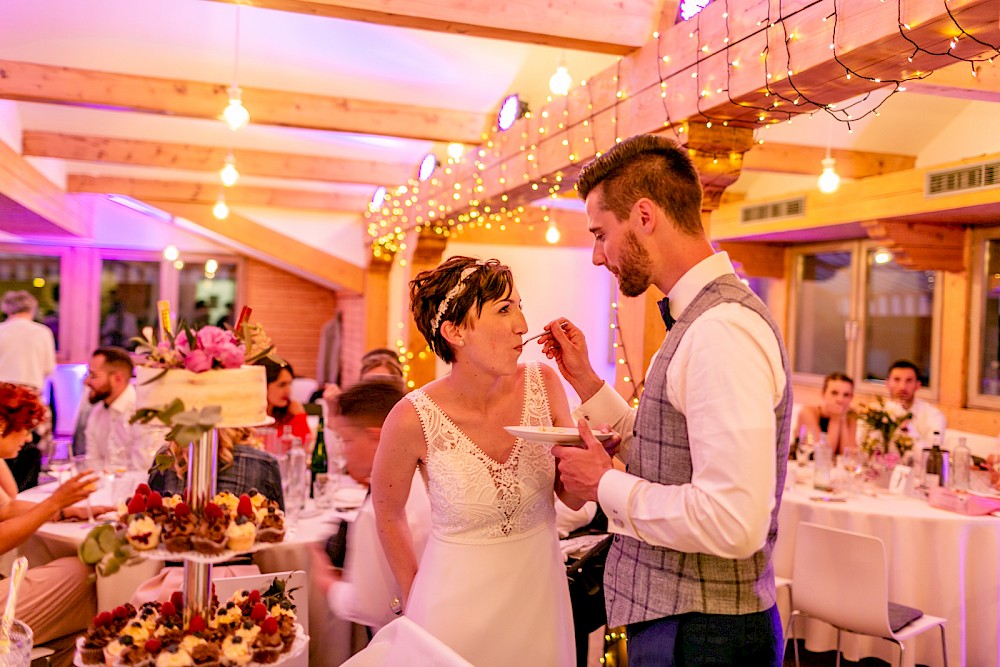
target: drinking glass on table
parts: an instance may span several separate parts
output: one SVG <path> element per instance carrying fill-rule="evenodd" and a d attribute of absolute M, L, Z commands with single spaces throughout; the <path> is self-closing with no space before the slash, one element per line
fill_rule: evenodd
<path fill-rule="evenodd" d="M 71 460 L 72 461 L 71 476 L 93 469 L 89 463 L 86 455 L 74 455 Z M 84 502 L 87 510 L 88 523 L 95 523 L 95 519 L 92 506 L 89 494 Z M 101 486 L 102 480 L 102 476 L 98 474 L 95 490 Z"/>

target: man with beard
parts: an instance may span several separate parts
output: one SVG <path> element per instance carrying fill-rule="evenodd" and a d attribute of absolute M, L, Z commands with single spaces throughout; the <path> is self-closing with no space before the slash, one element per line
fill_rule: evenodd
<path fill-rule="evenodd" d="M 578 184 L 594 239 L 593 262 L 616 274 L 623 295 L 635 298 L 654 285 L 669 296 L 658 304 L 668 333 L 649 367 L 638 409 L 634 410 L 590 367 L 584 333 L 562 317 L 550 323 L 540 342 L 583 401 L 575 416 L 586 447 L 554 446 L 561 481 L 572 494 L 601 503 L 615 537 L 607 559 L 604 584 L 609 626 L 627 625 L 629 665 L 781 665 L 784 651 L 771 559 L 784 480 L 792 402 L 788 362 L 779 330 L 763 304 L 735 274 L 727 254 L 714 252 L 702 226 L 700 178 L 686 152 L 664 137 L 637 136 L 618 144 L 583 168 Z M 624 438 L 606 451 L 591 434 L 588 425 L 608 424 Z M 626 470 L 613 469 L 610 453 L 624 459 Z"/>
<path fill-rule="evenodd" d="M 103 347 L 95 350 L 89 364 L 89 372 L 84 383 L 89 391 L 89 400 L 92 405 L 85 429 L 86 454 L 88 465 L 95 471 L 127 472 L 145 472 L 151 467 L 154 454 L 162 443 L 162 438 L 158 437 L 160 430 L 140 423 L 130 424 L 129 420 L 135 412 L 136 392 L 130 381 L 133 373 L 133 365 L 128 351 L 115 347 Z"/>
<path fill-rule="evenodd" d="M 933 435 L 936 431 L 943 438 L 947 422 L 943 413 L 933 405 L 921 399 L 916 398 L 917 391 L 921 386 L 918 367 L 912 362 L 907 360 L 897 360 L 889 368 L 886 384 L 891 399 L 897 402 L 912 415 L 906 425 L 906 429 L 913 439 L 918 452 L 923 448 L 932 446 Z"/>

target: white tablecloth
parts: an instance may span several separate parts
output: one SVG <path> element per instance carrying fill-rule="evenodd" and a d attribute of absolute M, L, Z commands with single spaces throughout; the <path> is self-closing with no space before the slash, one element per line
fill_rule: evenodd
<path fill-rule="evenodd" d="M 851 497 L 845 502 L 826 502 L 810 500 L 825 494 L 800 485 L 784 493 L 779 518 L 779 534 L 774 554 L 775 574 L 791 578 L 796 530 L 799 521 L 811 522 L 879 537 L 885 544 L 889 572 L 890 600 L 918 608 L 929 614 L 947 618 L 946 632 L 950 665 L 997 667 L 1000 663 L 1000 616 L 1000 517 L 970 517 L 931 507 L 924 501 L 909 497 L 888 495 Z M 888 642 L 845 634 L 842 646 L 846 657 L 854 661 L 865 656 L 875 656 L 894 664 L 899 659 L 896 647 Z M 907 645 L 908 663 L 916 662 L 934 667 L 941 665 L 939 632 L 928 632 Z M 835 649 L 835 634 L 830 626 L 811 621 L 805 628 L 806 645 L 811 650 L 826 651 Z M 800 639 L 804 624 L 799 623 Z"/>

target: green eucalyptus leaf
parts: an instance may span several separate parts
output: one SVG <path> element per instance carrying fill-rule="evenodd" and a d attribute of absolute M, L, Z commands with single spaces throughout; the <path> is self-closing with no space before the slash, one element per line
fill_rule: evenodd
<path fill-rule="evenodd" d="M 155 468 L 160 472 L 164 472 L 172 468 L 175 462 L 174 456 L 168 452 L 162 452 L 156 455 L 154 463 Z"/>

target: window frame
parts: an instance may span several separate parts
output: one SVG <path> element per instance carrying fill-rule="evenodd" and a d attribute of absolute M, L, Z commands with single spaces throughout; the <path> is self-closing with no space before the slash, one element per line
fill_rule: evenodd
<path fill-rule="evenodd" d="M 63 283 L 67 265 L 67 259 L 70 249 L 65 246 L 56 245 L 24 244 L 9 242 L 0 242 L 0 252 L 53 258 L 59 259 L 60 301 L 58 315 L 59 338 L 57 342 L 57 362 L 61 363 L 68 355 L 68 346 L 72 340 L 68 322 L 65 318 L 65 311 L 63 299 L 73 296 L 67 293 Z"/>
<path fill-rule="evenodd" d="M 985 307 L 985 292 L 988 282 L 986 272 L 988 267 L 987 252 L 989 242 L 995 240 L 1000 241 L 1000 227 L 988 227 L 971 229 L 971 241 L 973 250 L 969 276 L 970 289 L 968 345 L 967 407 L 1000 410 L 1000 397 L 981 393 L 981 370 L 983 354 Z"/>

